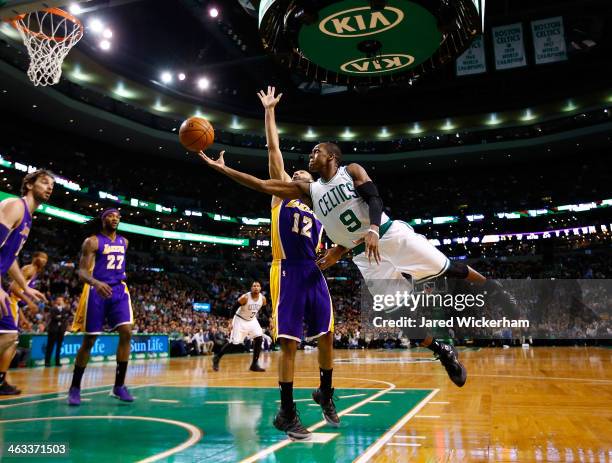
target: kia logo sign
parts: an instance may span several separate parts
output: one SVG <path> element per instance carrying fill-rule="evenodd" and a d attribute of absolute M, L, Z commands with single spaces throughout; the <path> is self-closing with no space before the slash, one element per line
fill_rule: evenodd
<path fill-rule="evenodd" d="M 345 63 L 340 67 L 342 71 L 353 74 L 368 74 L 389 72 L 409 66 L 416 60 L 413 56 L 405 54 L 388 54 L 380 56 L 359 58 Z"/>
<path fill-rule="evenodd" d="M 369 6 L 363 7 L 355 8 L 335 13 L 323 19 L 319 24 L 320 31 L 327 35 L 336 37 L 349 38 L 366 36 L 380 33 L 393 28 L 400 24 L 404 17 L 403 11 L 397 8 L 388 6 L 381 11 L 373 11 Z"/>

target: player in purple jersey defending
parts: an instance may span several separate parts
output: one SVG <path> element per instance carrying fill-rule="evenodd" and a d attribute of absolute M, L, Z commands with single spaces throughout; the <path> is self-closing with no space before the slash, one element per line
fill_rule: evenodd
<path fill-rule="evenodd" d="M 80 394 L 81 380 L 97 336 L 102 333 L 105 320 L 119 335 L 119 343 L 116 355 L 117 363 L 115 383 L 110 395 L 126 402 L 132 402 L 133 398 L 124 383 L 131 347 L 130 343 L 133 320 L 133 314 L 129 292 L 126 284 L 125 261 L 128 242 L 123 236 L 116 234 L 120 221 L 120 212 L 116 209 L 107 209 L 99 217 L 91 222 L 93 232 L 83 243 L 78 273 L 80 280 L 84 282 L 84 286 L 71 331 L 85 332 L 85 336 L 76 358 L 72 382 L 68 396 L 68 405 L 80 405 Z"/>
<path fill-rule="evenodd" d="M 18 287 L 22 290 L 24 295 L 35 301 L 47 301 L 44 295 L 35 289 L 28 286 L 27 281 L 20 269 L 17 258 L 28 237 L 32 223 L 32 214 L 41 204 L 47 201 L 52 193 L 54 185 L 54 178 L 52 173 L 46 170 L 39 170 L 27 174 L 23 179 L 21 188 L 22 198 L 14 198 L 6 199 L 0 203 L 0 278 L 7 273 Z M 6 373 L 13 357 L 18 339 L 18 331 L 16 305 L 12 310 L 9 296 L 0 285 L 0 384 L 4 383 Z M 6 351 L 12 351 L 12 354 L 4 355 Z"/>
<path fill-rule="evenodd" d="M 15 315 L 17 326 L 23 328 L 27 329 L 31 328 L 31 323 L 24 318 L 22 310 L 26 307 L 29 309 L 30 314 L 35 315 L 38 311 L 38 305 L 27 295 L 25 295 L 17 283 L 14 281 L 9 285 L 10 299 L 10 305 L 11 313 Z M 32 257 L 32 262 L 22 267 L 21 272 L 30 288 L 35 288 L 37 281 L 37 277 L 42 271 L 46 265 L 48 260 L 47 254 L 43 252 L 35 252 Z M 0 395 L 16 395 L 21 393 L 21 390 L 9 384 L 5 375 L 4 381 L 0 386 Z M 0 364 L 10 364 L 16 352 L 16 348 L 14 347 L 5 351 L 0 358 Z"/>
<path fill-rule="evenodd" d="M 298 200 L 284 200 L 274 195 L 271 200 L 272 224 L 271 236 L 273 259 L 270 274 L 270 285 L 273 307 L 273 335 L 281 345 L 281 356 L 279 360 L 279 384 L 281 399 L 280 410 L 274 419 L 274 426 L 293 439 L 305 440 L 311 437 L 311 432 L 301 424 L 293 398 L 294 365 L 297 348 L 304 335 L 304 322 L 307 326 L 306 338 L 318 340 L 318 360 L 320 371 L 320 386 L 312 394 L 314 400 L 321 406 L 324 418 L 331 426 L 338 427 L 340 421 L 335 408 L 332 384 L 334 320 L 332 302 L 325 278 L 316 264 L 317 251 L 320 246 L 323 228 L 308 204 Z M 265 121 L 269 160 L 270 179 L 298 182 L 311 182 L 313 177 L 306 171 L 298 170 L 290 177 L 285 171 L 274 114 L 275 107 L 282 95 L 275 96 L 275 89 L 268 86 L 267 93 L 261 90 L 258 95 L 265 110 Z"/>

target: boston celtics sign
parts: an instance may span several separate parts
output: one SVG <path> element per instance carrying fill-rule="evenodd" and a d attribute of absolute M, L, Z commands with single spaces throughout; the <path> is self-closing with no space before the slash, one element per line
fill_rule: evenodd
<path fill-rule="evenodd" d="M 292 67 L 297 67 L 321 80 L 354 81 L 391 78 L 397 79 L 404 75 L 412 78 L 419 76 L 456 57 L 468 47 L 481 28 L 479 0 L 457 0 L 450 5 L 442 0 L 392 0 L 373 2 L 365 0 L 316 1 L 281 0 L 263 0 L 260 4 L 260 28 L 265 48 L 279 54 L 288 52 L 292 55 L 288 63 Z"/>

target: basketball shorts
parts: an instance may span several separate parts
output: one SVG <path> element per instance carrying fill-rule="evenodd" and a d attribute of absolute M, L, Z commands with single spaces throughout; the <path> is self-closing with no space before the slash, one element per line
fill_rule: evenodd
<path fill-rule="evenodd" d="M 104 298 L 98 293 L 96 289 L 85 283 L 79 302 L 72 327 L 72 331 L 81 332 L 88 334 L 101 334 L 106 321 L 113 331 L 120 325 L 133 324 L 133 312 L 128 288 L 124 281 L 110 286 L 112 289 L 112 296 L 108 298 Z"/>
<path fill-rule="evenodd" d="M 384 281 L 397 280 L 404 280 L 406 288 L 412 289 L 412 284 L 406 279 L 406 275 L 411 275 L 414 285 L 444 275 L 450 264 L 450 260 L 422 235 L 415 233 L 411 226 L 401 221 L 394 221 L 385 229 L 385 224 L 381 226 L 381 237 L 379 241 L 380 264 L 370 263 L 365 251 L 353 257 L 353 261 L 359 269 L 371 292 L 378 282 L 384 286 Z M 390 286 L 397 288 L 396 284 Z"/>
<path fill-rule="evenodd" d="M 286 338 L 301 341 L 304 334 L 304 323 L 306 326 L 306 339 L 311 340 L 334 330 L 333 306 L 325 278 L 313 260 L 275 260 L 272 264 L 270 276 L 270 284 L 273 307 L 273 332 L 274 338 Z"/>
<path fill-rule="evenodd" d="M 17 333 L 18 331 L 19 312 L 18 301 L 15 297 L 10 297 L 9 302 L 7 306 L 8 311 L 8 315 L 1 314 L 0 323 L 0 333 Z"/>
<path fill-rule="evenodd" d="M 235 315 L 232 324 L 232 330 L 230 335 L 229 342 L 233 344 L 242 344 L 247 336 L 252 339 L 256 337 L 263 336 L 263 331 L 256 317 L 250 320 L 246 320 Z"/>

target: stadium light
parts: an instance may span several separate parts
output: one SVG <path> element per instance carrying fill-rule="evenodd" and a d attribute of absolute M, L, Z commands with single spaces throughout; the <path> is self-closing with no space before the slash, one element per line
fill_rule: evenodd
<path fill-rule="evenodd" d="M 186 74 L 182 72 L 178 74 L 178 77 L 179 81 L 184 81 L 186 78 Z"/>
<path fill-rule="evenodd" d="M 344 131 L 341 135 L 342 138 L 351 138 L 355 136 L 355 133 L 351 132 L 351 131 L 349 127 L 346 127 Z"/>
<path fill-rule="evenodd" d="M 106 51 L 110 50 L 111 46 L 111 42 L 108 40 L 102 40 L 99 44 L 100 48 L 105 51 Z"/>
<path fill-rule="evenodd" d="M 113 37 L 113 33 L 111 29 L 107 28 L 105 30 L 104 28 L 103 34 L 102 34 L 104 38 L 109 39 L 110 39 Z"/>
<path fill-rule="evenodd" d="M 203 90 L 206 90 L 210 88 L 210 81 L 209 79 L 204 77 L 199 80 L 198 83 L 199 88 Z"/>
<path fill-rule="evenodd" d="M 239 120 L 237 116 L 233 116 L 232 118 L 232 122 L 230 128 L 235 130 L 239 130 L 243 128 L 243 127 L 239 122 Z"/>
<path fill-rule="evenodd" d="M 163 83 L 167 84 L 172 82 L 172 75 L 170 72 L 166 71 L 165 71 L 161 73 L 161 79 Z"/>
<path fill-rule="evenodd" d="M 89 27 L 93 33 L 98 34 L 102 32 L 104 28 L 104 25 L 101 20 L 97 18 L 93 18 L 89 23 Z"/>
<path fill-rule="evenodd" d="M 567 104 L 563 107 L 563 111 L 565 112 L 569 112 L 573 111 L 578 108 L 574 103 L 572 100 L 568 100 Z"/>
<path fill-rule="evenodd" d="M 83 11 L 78 3 L 71 3 L 69 7 L 69 12 L 74 15 L 77 15 L 81 13 Z"/>
<path fill-rule="evenodd" d="M 171 109 L 170 108 L 169 106 L 164 106 L 161 101 L 162 100 L 158 98 L 155 103 L 155 104 L 152 108 L 157 111 L 160 112 L 167 112 Z"/>
<path fill-rule="evenodd" d="M 445 123 L 441 128 L 441 129 L 446 131 L 455 129 L 456 127 L 457 126 L 453 125 L 450 119 L 447 119 Z"/>
<path fill-rule="evenodd" d="M 413 123 L 413 127 L 410 131 L 411 134 L 418 134 L 423 132 L 423 130 L 418 122 Z"/>
<path fill-rule="evenodd" d="M 312 127 L 308 127 L 308 129 L 306 133 L 305 132 L 305 137 L 308 138 L 313 138 L 317 137 L 317 134 L 313 131 Z"/>
<path fill-rule="evenodd" d="M 497 113 L 492 113 L 489 118 L 486 122 L 487 125 L 496 125 L 502 122 L 497 116 Z"/>
<path fill-rule="evenodd" d="M 79 81 L 89 81 L 93 80 L 91 75 L 82 72 L 81 69 L 80 65 L 76 64 L 73 69 L 74 70 L 70 73 L 71 77 Z"/>
<path fill-rule="evenodd" d="M 534 115 L 530 109 L 526 109 L 524 114 L 521 118 L 522 121 L 529 121 L 537 118 L 537 116 L 535 114 Z"/>
<path fill-rule="evenodd" d="M 127 89 L 122 81 L 120 81 L 112 91 L 113 91 L 113 93 L 120 97 L 125 98 L 131 99 L 136 97 L 136 92 L 135 92 L 131 90 Z"/>
<path fill-rule="evenodd" d="M 388 131 L 387 127 L 382 127 L 381 131 L 378 133 L 378 137 L 383 138 L 389 137 L 392 134 Z"/>
<path fill-rule="evenodd" d="M 212 18 L 217 18 L 219 15 L 219 10 L 216 8 L 214 7 L 209 9 L 209 16 Z"/>

